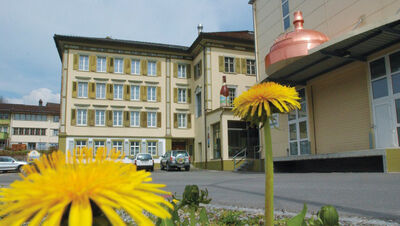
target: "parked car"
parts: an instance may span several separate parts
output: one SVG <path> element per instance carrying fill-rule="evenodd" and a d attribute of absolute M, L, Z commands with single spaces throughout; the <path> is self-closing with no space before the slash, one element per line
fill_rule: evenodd
<path fill-rule="evenodd" d="M 169 171 L 173 168 L 175 168 L 179 170 L 184 168 L 187 171 L 191 170 L 190 169 L 190 157 L 187 151 L 185 150 L 170 150 L 165 153 L 162 157 L 160 164 L 162 170 L 167 169 L 165 170 Z"/>
<path fill-rule="evenodd" d="M 13 158 L 8 156 L 0 156 L 0 172 L 15 170 L 17 170 L 20 172 L 22 172 L 22 166 L 27 164 L 27 162 L 23 161 L 17 161 Z"/>
<path fill-rule="evenodd" d="M 134 164 L 136 165 L 138 170 L 141 169 L 143 169 L 153 171 L 154 169 L 154 161 L 151 155 L 152 154 L 140 153 L 138 154 L 137 154 L 134 160 Z"/>

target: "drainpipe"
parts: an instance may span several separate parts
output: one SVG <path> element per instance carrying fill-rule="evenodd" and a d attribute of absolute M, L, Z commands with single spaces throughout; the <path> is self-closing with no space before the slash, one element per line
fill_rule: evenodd
<path fill-rule="evenodd" d="M 207 152 L 208 152 L 207 146 L 208 148 L 207 137 L 207 123 L 206 116 L 208 104 L 206 98 L 206 75 L 207 71 L 206 56 L 206 46 L 202 45 L 204 44 L 199 43 L 199 44 L 203 49 L 203 94 L 204 108 L 203 112 L 204 122 L 204 141 L 205 159 L 205 168 L 207 169 L 208 156 Z M 199 35 L 201 35 L 201 32 L 199 32 Z"/>
<path fill-rule="evenodd" d="M 222 146 L 223 148 L 222 129 L 222 117 L 225 110 L 225 108 L 222 108 L 222 110 L 220 116 L 220 129 L 219 131 L 220 135 L 219 133 L 220 139 L 220 153 L 221 167 L 221 171 L 224 171 L 223 156 L 223 151 Z M 228 148 L 229 150 L 229 147 Z"/>

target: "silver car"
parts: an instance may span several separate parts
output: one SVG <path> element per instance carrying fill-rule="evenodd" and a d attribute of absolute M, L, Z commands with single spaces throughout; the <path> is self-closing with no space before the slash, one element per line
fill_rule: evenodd
<path fill-rule="evenodd" d="M 13 158 L 8 156 L 0 156 L 0 172 L 15 170 L 16 170 L 20 172 L 22 171 L 22 166 L 27 164 L 27 162 L 23 161 L 17 161 Z"/>
<path fill-rule="evenodd" d="M 179 170 L 181 169 L 185 169 L 185 171 L 189 171 L 190 169 L 190 157 L 187 151 L 183 150 L 170 150 L 172 151 L 167 151 L 162 157 L 160 162 L 161 170 L 167 169 L 165 170 L 169 171 L 173 168 L 175 168 Z"/>

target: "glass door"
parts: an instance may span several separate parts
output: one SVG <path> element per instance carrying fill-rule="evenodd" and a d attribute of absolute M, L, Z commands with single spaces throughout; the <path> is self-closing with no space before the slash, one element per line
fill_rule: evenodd
<path fill-rule="evenodd" d="M 308 132 L 308 126 L 307 107 L 307 103 L 305 95 L 305 88 L 298 90 L 299 93 L 301 109 L 294 111 L 290 112 L 288 116 L 289 124 L 289 155 L 306 155 L 311 153 Z"/>

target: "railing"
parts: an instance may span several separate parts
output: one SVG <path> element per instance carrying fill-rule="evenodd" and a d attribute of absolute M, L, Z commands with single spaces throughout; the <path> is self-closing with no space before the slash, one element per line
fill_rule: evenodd
<path fill-rule="evenodd" d="M 236 168 L 237 164 L 248 158 L 257 159 L 259 159 L 261 156 L 262 146 L 258 145 L 259 146 L 253 146 L 250 148 L 245 147 L 240 151 L 232 157 L 234 162 L 234 171 Z"/>
<path fill-rule="evenodd" d="M 247 147 L 244 148 L 236 154 L 233 156 L 234 164 L 234 169 L 236 169 L 236 164 L 240 163 L 242 161 L 247 158 Z M 238 162 L 237 163 L 237 158 L 240 158 Z"/>

